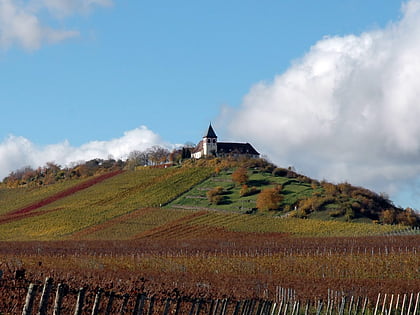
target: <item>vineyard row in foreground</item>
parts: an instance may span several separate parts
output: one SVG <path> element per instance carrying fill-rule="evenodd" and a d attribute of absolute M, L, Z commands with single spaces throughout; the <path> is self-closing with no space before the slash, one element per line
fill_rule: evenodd
<path fill-rule="evenodd" d="M 116 293 L 112 291 L 105 291 L 101 288 L 88 291 L 86 287 L 75 290 L 64 284 L 54 286 L 52 278 L 46 278 L 44 285 L 30 283 L 21 315 L 30 315 L 34 312 L 37 304 L 37 314 L 46 315 L 51 308 L 54 315 L 74 313 L 76 315 L 82 315 L 88 312 L 93 315 L 99 314 L 131 314 L 135 315 L 146 314 L 161 314 L 165 315 L 174 314 L 186 314 L 197 315 L 201 314 L 216 315 L 224 315 L 228 314 L 239 315 L 266 315 L 335 314 L 343 315 L 350 314 L 418 314 L 420 292 L 400 295 L 379 294 L 376 301 L 371 301 L 367 298 L 343 296 L 340 292 L 328 291 L 328 297 L 325 301 L 321 300 L 313 301 L 308 300 L 303 302 L 297 300 L 294 290 L 277 287 L 276 300 L 257 299 L 237 300 L 226 297 L 222 299 L 193 298 L 179 295 L 174 291 L 172 295 L 164 294 L 149 295 L 143 291 L 133 294 Z M 17 310 L 19 301 L 10 302 L 13 307 L 3 312 L 12 312 Z M 54 288 L 56 292 L 54 300 L 53 295 Z"/>

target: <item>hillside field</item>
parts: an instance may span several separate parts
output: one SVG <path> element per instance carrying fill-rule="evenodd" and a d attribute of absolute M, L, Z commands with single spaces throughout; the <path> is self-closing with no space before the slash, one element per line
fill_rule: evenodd
<path fill-rule="evenodd" d="M 376 224 L 361 211 L 349 220 L 339 207 L 357 203 L 361 189 L 354 189 L 355 193 L 346 185 L 336 189 L 301 177 L 279 176 L 276 172 L 252 168 L 247 169 L 247 185 L 257 191 L 279 187 L 282 198 L 278 210 L 260 211 L 257 207 L 258 192 L 241 196 L 242 186 L 231 179 L 236 167 L 226 167 L 215 171 L 214 167 L 199 165 L 189 165 L 181 167 L 159 168 L 138 168 L 132 171 L 117 171 L 88 178 L 67 180 L 53 185 L 0 189 L 0 254 L 3 286 L 0 290 L 5 298 L 0 299 L 0 312 L 11 315 L 22 308 L 26 290 L 21 290 L 31 282 L 42 284 L 46 275 L 67 284 L 72 288 L 85 287 L 90 290 L 88 304 L 92 306 L 94 293 L 97 288 L 134 295 L 140 292 L 159 297 L 218 298 L 228 297 L 232 300 L 250 298 L 266 299 L 279 302 L 279 287 L 293 290 L 296 299 L 303 301 L 317 301 L 329 297 L 330 292 L 349 297 L 368 297 L 371 310 L 378 294 L 416 294 L 420 285 L 420 237 L 417 230 L 401 225 Z M 319 210 L 310 212 L 303 218 L 296 216 L 297 208 L 305 206 L 315 196 L 324 202 L 318 204 Z M 208 192 L 218 188 L 222 197 L 217 204 L 208 199 Z M 25 269 L 24 278 L 16 282 L 15 271 Z M 74 303 L 76 290 L 69 293 L 68 303 Z M 135 299 L 129 299 L 129 307 L 134 307 Z"/>
<path fill-rule="evenodd" d="M 364 218 L 355 218 L 350 222 L 345 222 L 344 217 L 336 218 L 329 216 L 322 220 L 313 220 L 293 218 L 285 208 L 290 209 L 298 200 L 323 191 L 322 187 L 303 182 L 293 178 L 274 176 L 264 172 L 250 171 L 248 185 L 259 189 L 281 185 L 284 197 L 281 211 L 255 212 L 257 194 L 241 197 L 240 192 L 241 187 L 233 182 L 231 178 L 232 169 L 220 172 L 216 175 L 210 167 L 175 167 L 167 169 L 153 168 L 142 168 L 135 171 L 116 172 L 83 180 L 71 180 L 52 185 L 28 188 L 0 188 L 0 240 L 47 240 L 96 239 L 100 240 L 115 239 L 138 239 L 144 237 L 155 237 L 164 238 L 166 234 L 181 238 L 185 233 L 178 234 L 179 230 L 189 230 L 190 237 L 207 227 L 222 228 L 228 231 L 285 233 L 297 236 L 336 236 L 381 235 L 405 229 L 401 226 L 372 224 Z M 223 187 L 223 201 L 219 204 L 210 204 L 205 193 L 215 187 Z"/>

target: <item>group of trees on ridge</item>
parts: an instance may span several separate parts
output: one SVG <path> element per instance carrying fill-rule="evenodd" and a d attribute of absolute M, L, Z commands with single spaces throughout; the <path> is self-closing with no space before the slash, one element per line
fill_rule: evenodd
<path fill-rule="evenodd" d="M 213 168 L 216 175 L 222 170 L 233 168 L 232 179 L 240 187 L 240 196 L 257 195 L 257 208 L 261 211 L 275 211 L 282 210 L 287 212 L 293 210 L 293 215 L 304 219 L 314 212 L 327 211 L 331 217 L 344 217 L 350 220 L 362 216 L 372 220 L 388 224 L 395 224 L 399 223 L 413 226 L 420 225 L 420 215 L 410 208 L 404 209 L 395 206 L 386 195 L 376 193 L 365 188 L 352 186 L 348 183 L 333 184 L 325 181 L 318 181 L 297 173 L 292 167 L 286 168 L 280 168 L 264 159 L 234 158 L 225 158 L 191 159 L 191 147 L 186 146 L 172 152 L 157 145 L 144 151 L 132 151 L 126 160 L 104 159 L 95 159 L 85 162 L 74 163 L 68 167 L 64 167 L 49 161 L 45 166 L 36 168 L 27 167 L 11 172 L 2 182 L 3 187 L 13 188 L 20 187 L 33 187 L 52 184 L 74 178 L 84 178 L 118 170 L 133 170 L 138 167 L 151 166 L 157 167 L 170 164 L 181 164 L 185 167 L 199 166 Z M 274 176 L 286 177 L 293 180 L 311 185 L 314 193 L 309 197 L 301 197 L 295 205 L 282 205 L 283 198 L 281 185 L 262 189 L 248 186 L 248 173 L 250 169 L 268 173 Z M 223 191 L 218 188 L 208 192 L 208 200 L 216 204 L 222 200 Z M 332 205 L 338 205 L 335 209 Z"/>
<path fill-rule="evenodd" d="M 183 159 L 191 158 L 191 147 L 187 146 L 171 151 L 160 146 L 154 146 L 144 151 L 134 151 L 130 152 L 126 160 L 116 160 L 112 158 L 104 159 L 94 159 L 87 161 L 75 162 L 68 166 L 63 167 L 54 162 L 47 162 L 43 167 L 34 168 L 27 166 L 11 172 L 8 176 L 3 179 L 2 184 L 9 188 L 24 187 L 32 187 L 53 184 L 69 179 L 80 178 L 84 178 L 112 171 L 121 170 L 134 170 L 136 167 L 164 165 L 166 163 L 178 163 Z"/>

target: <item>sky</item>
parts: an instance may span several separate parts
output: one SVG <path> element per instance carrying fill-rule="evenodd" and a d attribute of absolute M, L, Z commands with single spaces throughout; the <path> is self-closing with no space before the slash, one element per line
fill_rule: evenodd
<path fill-rule="evenodd" d="M 0 178 L 27 165 L 36 167 L 52 161 L 64 166 L 70 163 L 95 158 L 125 158 L 132 150 L 143 150 L 155 145 L 173 148 L 188 142 L 198 143 L 211 121 L 220 140 L 250 142 L 267 159 L 280 166 L 292 166 L 299 172 L 311 177 L 336 183 L 345 181 L 389 195 L 396 205 L 420 209 L 420 58 L 420 0 L 403 1 L 363 0 L 266 0 L 158 1 L 100 0 L 0 0 Z"/>

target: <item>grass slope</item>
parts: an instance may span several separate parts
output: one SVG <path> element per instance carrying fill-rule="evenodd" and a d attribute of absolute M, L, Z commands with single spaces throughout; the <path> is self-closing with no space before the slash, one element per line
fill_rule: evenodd
<path fill-rule="evenodd" d="M 234 183 L 231 178 L 232 170 L 220 172 L 217 176 L 211 177 L 202 183 L 198 185 L 169 204 L 168 207 L 183 208 L 197 208 L 221 210 L 232 212 L 244 213 L 256 208 L 256 200 L 258 194 L 242 197 L 240 195 L 241 186 Z M 282 207 L 291 206 L 296 203 L 299 199 L 312 196 L 315 191 L 320 191 L 320 189 L 313 189 L 309 183 L 301 182 L 295 179 L 291 179 L 286 177 L 273 176 L 268 173 L 254 171 L 248 171 L 249 179 L 247 185 L 250 187 L 254 187 L 259 190 L 278 185 L 283 185 L 282 193 L 284 197 L 282 203 Z M 216 187 L 224 187 L 223 201 L 219 204 L 211 204 L 206 197 L 207 192 Z"/>

